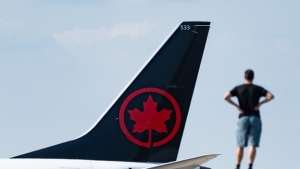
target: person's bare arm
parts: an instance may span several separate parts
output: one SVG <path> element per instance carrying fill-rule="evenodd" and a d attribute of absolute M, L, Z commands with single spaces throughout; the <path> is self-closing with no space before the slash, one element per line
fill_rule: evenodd
<path fill-rule="evenodd" d="M 231 100 L 231 96 L 230 92 L 227 92 L 224 97 L 224 98 L 227 102 L 231 104 L 237 108 L 240 114 L 243 114 L 243 110 L 239 107 L 239 105 L 235 103 L 235 102 Z"/>
<path fill-rule="evenodd" d="M 269 102 L 270 100 L 274 99 L 274 95 L 270 92 L 267 92 L 266 99 L 265 99 L 262 101 L 256 106 L 255 105 L 255 110 L 259 110 L 260 106 L 265 103 Z"/>

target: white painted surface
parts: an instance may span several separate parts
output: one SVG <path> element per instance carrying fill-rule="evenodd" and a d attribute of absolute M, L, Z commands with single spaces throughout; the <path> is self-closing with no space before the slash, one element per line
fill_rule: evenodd
<path fill-rule="evenodd" d="M 150 167 L 155 166 L 155 164 L 144 163 L 122 162 L 103 161 L 83 160 L 74 160 L 54 159 L 1 159 L 0 162 L 0 168 L 3 169 L 105 169 L 126 169 L 130 168 L 135 169 Z"/>

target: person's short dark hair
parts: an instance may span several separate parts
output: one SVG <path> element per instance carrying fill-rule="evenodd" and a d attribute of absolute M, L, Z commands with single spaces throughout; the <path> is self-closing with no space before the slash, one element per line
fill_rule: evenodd
<path fill-rule="evenodd" d="M 245 79 L 252 81 L 254 77 L 254 73 L 253 70 L 249 69 L 248 68 L 245 72 L 245 77 L 244 75 Z"/>

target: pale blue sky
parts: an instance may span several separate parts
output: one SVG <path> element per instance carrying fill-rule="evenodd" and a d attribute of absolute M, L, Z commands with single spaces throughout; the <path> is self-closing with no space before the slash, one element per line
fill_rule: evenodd
<path fill-rule="evenodd" d="M 235 168 L 235 136 L 237 111 L 223 100 L 223 94 L 242 82 L 244 69 L 251 68 L 256 72 L 255 82 L 275 94 L 275 100 L 265 105 L 261 109 L 263 124 L 263 131 L 261 143 L 255 163 L 255 168 L 295 168 L 299 167 L 297 155 L 299 151 L 300 106 L 299 101 L 300 87 L 300 47 L 299 1 L 293 0 L 280 1 L 268 0 L 264 1 L 254 0 L 250 1 L 232 0 L 227 1 L 195 0 L 184 1 L 152 0 L 94 1 L 73 0 L 55 1 L 21 0 L 0 0 L 0 132 L 1 136 L 0 157 L 6 158 L 66 141 L 77 137 L 90 128 L 102 113 L 174 28 L 182 21 L 211 21 L 211 27 L 204 54 L 179 155 L 179 159 L 214 153 L 222 154 L 217 158 L 206 165 L 213 168 Z M 247 163 L 245 157 L 243 163 L 244 168 Z"/>

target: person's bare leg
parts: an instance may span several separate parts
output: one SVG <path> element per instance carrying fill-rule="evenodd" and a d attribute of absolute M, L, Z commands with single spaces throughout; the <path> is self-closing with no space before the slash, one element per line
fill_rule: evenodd
<path fill-rule="evenodd" d="M 256 147 L 252 146 L 250 146 L 249 151 L 249 165 L 251 165 L 252 166 L 254 162 L 256 154 Z"/>
<path fill-rule="evenodd" d="M 242 158 L 243 158 L 243 152 L 244 148 L 243 147 L 239 147 L 237 148 L 236 157 L 236 162 L 237 166 L 240 166 Z"/>

